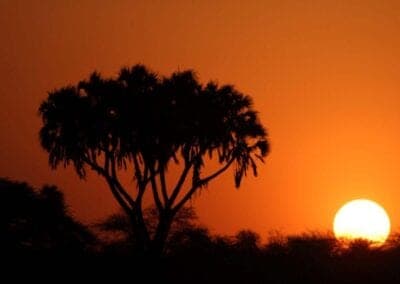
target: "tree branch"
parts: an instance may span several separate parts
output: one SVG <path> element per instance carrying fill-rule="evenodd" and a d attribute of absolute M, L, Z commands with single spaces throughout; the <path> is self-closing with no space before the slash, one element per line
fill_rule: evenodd
<path fill-rule="evenodd" d="M 214 173 L 205 178 L 201 179 L 195 184 L 190 188 L 190 189 L 185 195 L 177 204 L 172 210 L 175 213 L 191 198 L 198 188 L 209 182 L 211 180 L 215 178 L 221 174 L 226 171 L 233 162 L 236 159 L 232 158 L 230 159 L 226 165 L 221 168 Z"/>
<path fill-rule="evenodd" d="M 125 211 L 130 212 L 130 210 L 136 206 L 135 202 L 134 201 L 131 197 L 123 188 L 116 177 L 112 176 L 103 168 L 96 163 L 85 156 L 83 160 L 97 172 L 106 179 L 107 182 L 114 196 L 117 200 L 118 202 Z M 105 159 L 108 160 L 107 153 Z M 105 162 L 106 165 L 109 162 Z"/>
<path fill-rule="evenodd" d="M 159 196 L 157 184 L 155 178 L 155 171 L 153 166 L 151 166 L 149 167 L 150 171 L 150 179 L 152 188 L 153 196 L 156 206 L 160 212 L 163 208 L 163 206 Z"/>
<path fill-rule="evenodd" d="M 128 204 L 122 197 L 120 193 L 117 189 L 115 189 L 113 184 L 111 180 L 109 178 L 105 177 L 106 180 L 113 195 L 122 208 L 125 212 L 125 213 L 129 215 L 132 214 L 132 208 Z"/>
<path fill-rule="evenodd" d="M 140 187 L 143 181 L 143 176 L 140 168 L 140 164 L 136 155 L 133 155 L 134 169 L 135 167 L 134 172 L 135 178 L 137 179 L 139 187 Z"/>
<path fill-rule="evenodd" d="M 90 160 L 90 158 L 85 155 L 83 158 L 84 163 L 85 162 L 94 170 L 99 174 L 105 176 L 109 175 L 108 174 L 105 169 L 98 165 L 97 162 Z"/>
<path fill-rule="evenodd" d="M 159 170 L 160 172 L 159 177 L 160 175 L 160 180 L 161 190 L 164 202 L 164 204 L 167 204 L 168 202 L 168 196 L 166 183 L 165 174 L 165 168 L 160 165 L 159 166 Z"/>
<path fill-rule="evenodd" d="M 120 193 L 126 200 L 133 209 L 136 205 L 135 201 L 134 200 L 127 192 L 123 187 L 120 182 L 117 175 L 116 166 L 116 162 L 114 156 L 108 153 L 107 153 L 109 156 L 109 158 L 111 166 L 112 181 L 114 182 L 117 188 Z"/>
<path fill-rule="evenodd" d="M 136 224 L 140 226 L 143 230 L 144 237 L 148 240 L 149 238 L 148 230 L 143 217 L 141 204 L 143 193 L 144 195 L 145 186 L 142 185 L 135 203 L 133 199 L 125 190 L 119 181 L 117 174 L 116 165 L 116 161 L 109 152 L 105 152 L 105 156 L 104 169 L 100 167 L 97 163 L 94 163 L 88 159 L 84 160 L 101 175 L 105 178 L 114 197 L 117 201 L 125 213 L 132 218 Z"/>
<path fill-rule="evenodd" d="M 233 162 L 235 159 L 236 158 L 231 158 L 225 166 L 224 166 L 220 169 L 214 173 L 205 178 L 199 180 L 201 181 L 197 182 L 201 185 L 200 186 L 205 184 L 209 182 L 211 180 L 215 178 L 221 174 L 226 171 Z"/>
<path fill-rule="evenodd" d="M 181 175 L 173 191 L 169 200 L 168 199 L 167 207 L 172 207 L 172 206 L 175 201 L 188 174 L 192 166 L 192 163 L 186 163 Z"/>

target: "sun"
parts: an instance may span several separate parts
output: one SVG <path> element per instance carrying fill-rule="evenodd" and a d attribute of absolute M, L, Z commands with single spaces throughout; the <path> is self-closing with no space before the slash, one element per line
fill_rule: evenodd
<path fill-rule="evenodd" d="M 384 208 L 375 202 L 367 199 L 356 199 L 347 203 L 339 209 L 334 218 L 333 230 L 336 238 L 341 239 L 353 240 L 356 239 L 364 239 L 372 242 L 376 244 L 383 244 L 386 240 L 390 232 L 390 220 Z"/>

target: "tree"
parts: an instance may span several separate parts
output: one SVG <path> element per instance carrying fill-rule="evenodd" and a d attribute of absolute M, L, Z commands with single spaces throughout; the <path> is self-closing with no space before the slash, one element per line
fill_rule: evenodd
<path fill-rule="evenodd" d="M 233 166 L 235 183 L 238 188 L 242 179 L 250 168 L 257 175 L 257 160 L 263 161 L 268 152 L 267 134 L 253 108 L 251 99 L 231 86 L 219 86 L 211 81 L 204 86 L 199 83 L 193 71 L 174 72 L 170 77 L 161 78 L 140 64 L 130 68 L 122 68 L 117 78 L 104 78 L 95 71 L 88 80 L 82 81 L 75 86 L 68 86 L 53 90 L 39 108 L 43 123 L 40 133 L 41 146 L 49 153 L 49 162 L 52 167 L 73 165 L 80 178 L 84 178 L 88 169 L 94 170 L 105 180 L 118 203 L 128 215 L 133 229 L 143 251 L 157 255 L 161 254 L 174 216 L 198 191 Z M 151 191 L 154 204 L 158 211 L 158 222 L 154 235 L 150 234 L 143 218 L 143 198 L 146 191 Z M 171 185 L 167 175 L 169 167 L 174 163 L 179 165 L 180 175 L 175 184 Z M 128 188 L 119 177 L 122 171 L 129 172 L 135 180 L 135 188 Z M 219 165 L 213 172 L 206 165 Z"/>
<path fill-rule="evenodd" d="M 72 217 L 66 207 L 63 195 L 55 186 L 45 186 L 40 190 L 35 190 L 27 184 L 0 178 L 0 228 L 1 234 L 0 251 L 9 255 L 13 255 L 20 254 L 24 255 L 36 253 L 57 255 L 74 254 L 83 254 L 87 252 L 89 246 L 94 245 L 96 239 L 87 228 Z"/>

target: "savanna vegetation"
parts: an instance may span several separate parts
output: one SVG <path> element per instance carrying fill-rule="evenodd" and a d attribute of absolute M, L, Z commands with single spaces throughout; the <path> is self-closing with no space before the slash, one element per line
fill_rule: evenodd
<path fill-rule="evenodd" d="M 93 224 L 85 225 L 77 221 L 70 213 L 64 201 L 62 193 L 54 186 L 45 186 L 40 189 L 35 189 L 25 183 L 1 179 L 0 184 L 1 208 L 1 247 L 2 257 L 18 255 L 19 262 L 25 258 L 34 256 L 36 261 L 42 263 L 43 259 L 56 263 L 69 263 L 67 270 L 72 273 L 75 267 L 86 270 L 94 264 L 106 265 L 108 272 L 118 273 L 122 269 L 128 269 L 136 277 L 140 274 L 159 283 L 398 283 L 400 276 L 400 238 L 395 233 L 383 246 L 377 247 L 363 240 L 354 241 L 346 245 L 336 240 L 331 234 L 315 232 L 292 236 L 283 236 L 278 233 L 269 236 L 268 241 L 262 242 L 258 233 L 248 230 L 242 230 L 231 236 L 213 234 L 198 222 L 194 209 L 185 206 L 176 217 L 167 240 L 165 253 L 161 259 L 157 269 L 142 262 L 141 255 L 135 252 L 133 240 L 135 236 L 128 217 L 123 211 Z M 157 223 L 157 209 L 149 208 L 143 211 L 148 228 L 154 228 Z M 138 280 L 134 283 L 145 283 Z M 100 269 L 95 273 L 103 273 Z"/>

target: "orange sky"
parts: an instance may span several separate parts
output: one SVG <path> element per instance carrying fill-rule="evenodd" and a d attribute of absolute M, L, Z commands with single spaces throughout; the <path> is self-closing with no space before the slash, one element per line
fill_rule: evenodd
<path fill-rule="evenodd" d="M 246 179 L 239 190 L 235 190 L 230 172 L 210 185 L 194 202 L 201 220 L 215 232 L 231 234 L 242 228 L 252 229 L 264 236 L 274 230 L 290 233 L 330 229 L 335 211 L 345 202 L 354 198 L 370 198 L 384 206 L 391 217 L 393 228 L 398 229 L 400 225 L 400 74 L 400 1 L 349 0 L 299 1 L 295 0 L 257 1 L 134 1 L 0 0 L 0 103 L 2 107 L 0 114 L 0 175 L 29 182 L 37 186 L 47 183 L 55 183 L 63 189 L 73 212 L 87 222 L 95 220 L 115 210 L 115 203 L 105 186 L 93 175 L 81 182 L 71 169 L 50 171 L 46 154 L 40 147 L 37 134 L 41 124 L 36 109 L 52 89 L 81 80 L 95 69 L 106 75 L 115 75 L 121 66 L 142 63 L 164 75 L 178 69 L 194 68 L 203 82 L 210 79 L 223 83 L 231 83 L 254 98 L 256 108 L 269 132 L 272 150 L 266 164 L 260 166 L 260 177 Z"/>

